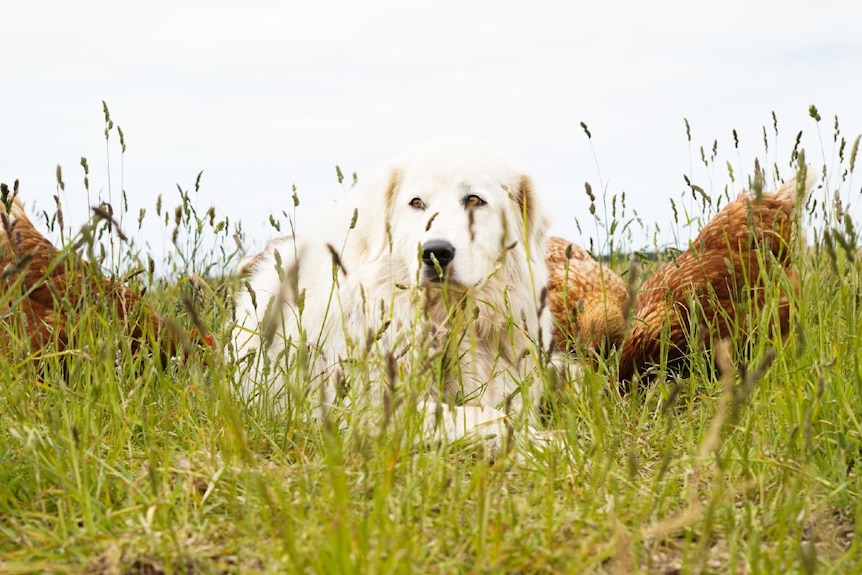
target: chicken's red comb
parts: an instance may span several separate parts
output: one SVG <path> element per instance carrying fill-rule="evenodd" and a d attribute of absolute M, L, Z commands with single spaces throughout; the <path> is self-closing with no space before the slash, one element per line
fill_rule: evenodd
<path fill-rule="evenodd" d="M 191 329 L 190 332 L 190 337 L 194 340 L 198 340 L 207 344 L 209 348 L 214 349 L 215 345 L 214 338 L 212 334 L 206 333 L 202 335 L 195 329 Z"/>

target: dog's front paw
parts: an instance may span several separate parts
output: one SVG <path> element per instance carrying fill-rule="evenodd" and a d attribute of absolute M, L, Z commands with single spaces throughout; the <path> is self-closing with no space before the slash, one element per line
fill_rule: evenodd
<path fill-rule="evenodd" d="M 462 440 L 478 440 L 494 455 L 513 450 L 520 453 L 522 447 L 529 445 L 541 446 L 550 443 L 556 435 L 549 432 L 540 431 L 528 424 L 517 426 L 514 418 L 503 411 L 488 407 L 470 406 L 452 406 L 435 402 L 423 402 L 420 407 L 424 414 L 424 427 L 426 435 L 434 440 L 449 444 Z"/>

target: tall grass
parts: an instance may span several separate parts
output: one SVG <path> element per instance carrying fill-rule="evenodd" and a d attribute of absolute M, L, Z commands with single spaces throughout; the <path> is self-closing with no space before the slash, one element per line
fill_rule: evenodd
<path fill-rule="evenodd" d="M 859 194 L 852 185 L 859 139 L 845 141 L 835 120 L 831 145 L 820 143 L 823 183 L 803 211 L 809 242 L 798 246 L 802 283 L 791 339 L 753 338 L 746 357 L 718 350 L 719 375 L 703 359 L 694 358 L 690 378 L 663 377 L 651 386 L 620 397 L 613 382 L 615 357 L 586 369 L 580 382 L 563 382 L 549 398 L 547 427 L 559 431 L 558 441 L 528 450 L 525 458 L 488 457 L 477 444 L 426 445 L 411 417 L 395 418 L 383 429 L 345 431 L 312 418 L 313 398 L 280 415 L 261 402 L 245 405 L 233 390 L 238 365 L 220 350 L 200 350 L 166 367 L 146 353 L 133 355 L 119 324 L 92 303 L 94 316 L 74 317 L 77 344 L 64 352 L 30 348 L 21 325 L 5 323 L 0 328 L 13 335 L 0 357 L 0 573 L 514 572 L 547 573 L 582 572 L 858 572 L 862 565 L 857 527 L 861 512 L 859 461 L 862 445 L 862 366 L 860 362 L 860 272 L 855 224 L 848 215 Z M 242 228 L 199 207 L 206 190 L 198 178 L 192 191 L 161 199 L 153 211 L 174 246 L 159 277 L 152 257 L 103 217 L 96 217 L 68 241 L 105 273 L 146 292 L 145 299 L 186 328 L 202 323 L 226 347 L 236 278 L 219 273 L 236 265 L 243 243 Z M 667 211 L 678 218 L 705 220 L 741 187 L 743 168 L 724 161 L 716 145 L 694 150 L 702 168 L 687 175 L 689 197 L 675 198 Z M 636 237 L 637 213 L 627 217 L 622 193 L 599 199 L 595 219 L 595 253 L 610 253 L 615 266 L 626 273 L 630 254 L 653 239 Z M 773 141 L 764 129 L 763 187 L 789 176 L 799 147 L 787 159 L 770 155 L 779 137 L 776 119 Z M 105 209 L 121 227 L 140 226 L 149 213 L 125 214 L 122 201 Z M 777 288 L 752 324 L 765 335 L 778 297 Z M 407 388 L 428 385 L 434 370 L 401 374 Z M 819 138 L 822 121 L 812 109 L 814 132 Z M 642 260 L 641 279 L 656 263 Z M 57 222 L 59 211 L 44 220 Z"/>

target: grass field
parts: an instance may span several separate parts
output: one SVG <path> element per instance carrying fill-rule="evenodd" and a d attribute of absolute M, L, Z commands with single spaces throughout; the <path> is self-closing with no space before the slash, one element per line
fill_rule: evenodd
<path fill-rule="evenodd" d="M 859 520 L 862 516 L 862 340 L 857 232 L 846 213 L 859 194 L 852 181 L 859 139 L 844 141 L 836 122 L 829 151 L 808 156 L 824 179 L 805 209 L 809 245 L 800 247 L 801 287 L 792 335 L 785 341 L 753 337 L 746 358 L 728 354 L 723 377 L 712 376 L 704 358 L 694 360 L 692 377 L 662 379 L 646 390 L 622 396 L 616 391 L 614 358 L 587 370 L 581 381 L 558 384 L 549 399 L 547 427 L 559 431 L 556 442 L 523 450 L 523 457 L 489 457 L 480 444 L 425 445 L 410 417 L 392 420 L 384 428 L 343 431 L 312 418 L 312 402 L 300 402 L 280 416 L 264 405 L 244 406 L 233 393 L 236 367 L 223 353 L 235 280 L 216 275 L 237 265 L 240 230 L 194 208 L 197 189 L 157 208 L 175 248 L 160 280 L 148 258 L 97 222 L 82 232 L 91 257 L 107 273 L 150 288 L 144 298 L 188 329 L 193 325 L 190 308 L 215 335 L 217 350 L 198 350 L 167 367 L 146 353 L 133 356 L 116 321 L 104 316 L 97 297 L 83 313 L 74 315 L 75 343 L 66 351 L 28 348 L 25 325 L 0 325 L 7 341 L 0 357 L 0 573 L 432 573 L 678 573 L 862 573 Z M 596 198 L 596 236 L 613 251 L 615 264 L 625 271 L 627 250 L 643 243 L 615 198 Z M 714 213 L 724 194 L 746 186 L 738 174 L 728 173 L 708 151 L 700 151 L 703 170 L 725 175 L 726 187 L 690 188 L 703 214 Z M 768 181 L 792 175 L 793 157 L 764 162 Z M 406 392 L 426 384 L 433 373 L 416 373 L 399 383 Z M 15 298 L 3 290 L 0 302 L 5 309 Z"/>

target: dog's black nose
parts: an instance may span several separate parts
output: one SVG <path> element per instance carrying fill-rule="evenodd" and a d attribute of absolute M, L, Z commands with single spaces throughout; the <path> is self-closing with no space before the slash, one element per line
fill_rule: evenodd
<path fill-rule="evenodd" d="M 445 270 L 448 264 L 454 259 L 455 253 L 455 247 L 449 242 L 442 240 L 432 240 L 427 242 L 423 245 L 422 260 L 427 265 L 433 267 L 435 258 L 441 268 Z"/>

